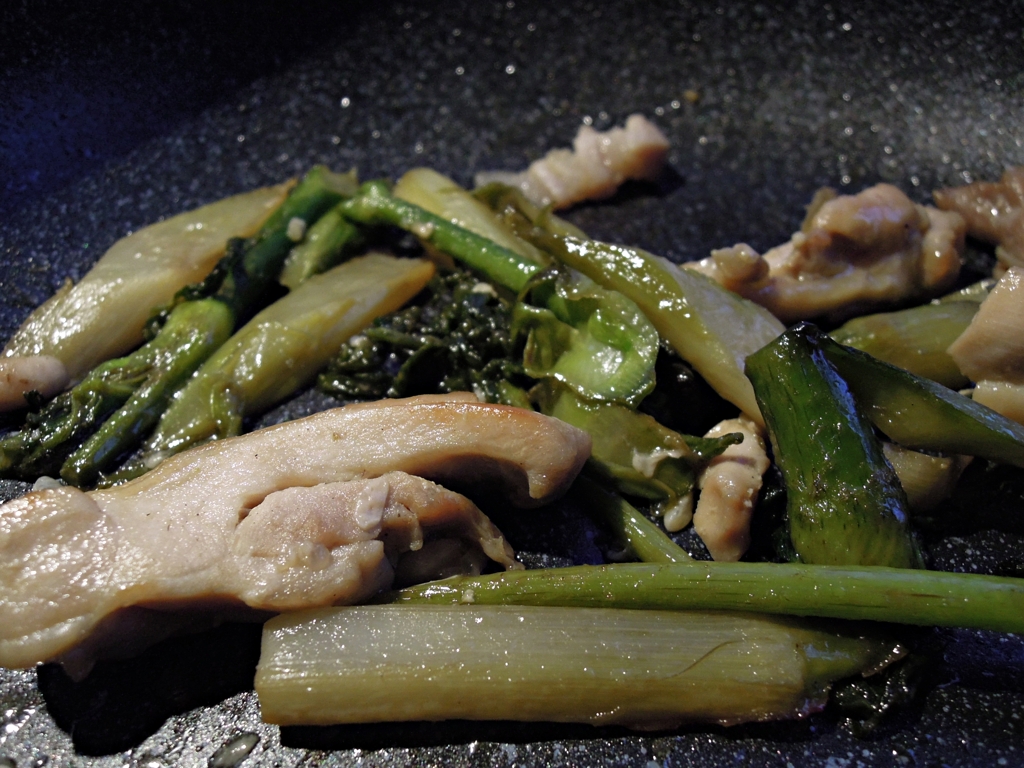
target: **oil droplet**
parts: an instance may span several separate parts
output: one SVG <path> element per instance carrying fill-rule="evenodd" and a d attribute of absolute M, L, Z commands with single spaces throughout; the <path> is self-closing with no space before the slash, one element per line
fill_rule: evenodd
<path fill-rule="evenodd" d="M 247 732 L 239 735 L 218 749 L 211 758 L 210 768 L 233 768 L 246 758 L 259 741 L 260 737 L 256 733 Z"/>

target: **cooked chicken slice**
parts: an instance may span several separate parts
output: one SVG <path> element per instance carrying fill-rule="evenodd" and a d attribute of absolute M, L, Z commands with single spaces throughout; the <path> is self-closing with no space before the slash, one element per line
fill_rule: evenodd
<path fill-rule="evenodd" d="M 766 307 L 785 323 L 825 315 L 837 319 L 881 305 L 938 294 L 954 283 L 961 265 L 965 225 L 960 215 L 916 205 L 892 185 L 879 184 L 853 196 L 840 196 L 822 203 L 790 241 L 761 255 L 745 244 L 714 251 L 710 257 L 686 266 L 706 274 L 733 291 Z"/>
<path fill-rule="evenodd" d="M 973 399 L 1024 425 L 1024 266 L 1013 266 L 1008 269 L 979 308 L 967 329 L 948 347 L 948 352 L 964 375 L 976 383 Z"/>
<path fill-rule="evenodd" d="M 934 197 L 939 209 L 958 212 L 966 220 L 968 232 L 971 236 L 997 245 L 996 255 L 999 261 L 998 272 L 1015 265 L 1024 266 L 1024 165 L 1005 170 L 1000 182 L 980 182 L 960 187 L 935 190 Z"/>
<path fill-rule="evenodd" d="M 475 180 L 477 186 L 497 182 L 517 187 L 531 200 L 539 205 L 552 205 L 554 209 L 565 208 L 579 202 L 610 197 L 625 180 L 655 180 L 662 171 L 670 144 L 662 132 L 642 115 L 634 114 L 628 118 L 624 128 L 614 128 L 602 134 L 586 124 L 580 128 L 573 142 L 573 149 L 556 149 L 531 164 L 527 170 L 519 173 L 498 171 L 478 173 Z"/>
<path fill-rule="evenodd" d="M 770 464 L 760 428 L 749 419 L 742 416 L 736 419 L 723 420 L 705 435 L 710 438 L 737 432 L 743 434 L 743 441 L 728 447 L 723 453 L 711 460 L 701 474 L 698 482 L 701 490 L 693 520 L 695 529 L 715 561 L 737 562 L 750 545 L 750 520 L 762 483 L 762 478 Z"/>
<path fill-rule="evenodd" d="M 204 278 L 224 253 L 227 240 L 234 236 L 247 237 L 254 234 L 285 198 L 294 181 L 239 194 L 148 226 L 116 242 L 76 285 L 69 281 L 30 315 L 7 344 L 2 354 L 6 358 L 50 356 L 62 361 L 71 380 L 75 380 L 104 360 L 122 354 L 143 341 L 143 327 L 155 309 L 169 302 L 180 288 Z"/>
<path fill-rule="evenodd" d="M 470 396 L 427 396 L 337 409 L 178 454 L 135 482 L 88 494 L 69 487 L 33 492 L 0 508 L 0 666 L 21 667 L 54 658 L 71 659 L 78 670 L 86 668 L 97 643 L 85 642 L 95 629 L 110 635 L 109 626 L 117 611 L 135 606 L 175 609 L 211 603 L 267 611 L 358 601 L 391 584 L 396 566 L 401 579 L 477 570 L 486 556 L 512 568 L 512 554 L 497 531 L 470 501 L 419 476 L 488 481 L 490 493 L 536 505 L 565 490 L 589 455 L 589 438 L 579 430 L 531 411 L 480 403 Z"/>
<path fill-rule="evenodd" d="M 34 391 L 49 399 L 63 390 L 70 380 L 66 367 L 58 358 L 47 355 L 37 355 L 25 357 L 0 357 L 0 412 L 24 408 L 28 404 L 25 398 L 26 393 Z"/>
<path fill-rule="evenodd" d="M 969 326 L 949 347 L 948 351 L 964 375 L 973 381 L 993 380 L 1024 384 L 1024 267 L 1012 267 L 1002 277 L 979 307 Z"/>

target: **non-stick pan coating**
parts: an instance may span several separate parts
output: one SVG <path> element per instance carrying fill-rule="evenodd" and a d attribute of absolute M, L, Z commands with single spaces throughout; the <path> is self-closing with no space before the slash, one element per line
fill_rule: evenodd
<path fill-rule="evenodd" d="M 788 238 L 817 186 L 856 190 L 879 181 L 892 182 L 923 203 L 936 187 L 998 176 L 1005 165 L 1024 164 L 1024 14 L 1019 3 L 786 3 L 542 2 L 353 3 L 167 2 L 140 0 L 131 4 L 8 3 L 0 11 L 0 287 L 0 336 L 5 337 L 68 276 L 78 278 L 115 239 L 161 217 L 325 163 L 341 171 L 355 165 L 364 178 L 397 174 L 417 164 L 430 165 L 468 184 L 476 170 L 521 167 L 550 148 L 568 144 L 581 122 L 605 128 L 642 111 L 672 139 L 671 170 L 658 184 L 629 186 L 614 201 L 575 210 L 569 217 L 591 234 L 685 260 L 742 240 L 762 249 Z M 254 627 L 228 626 L 209 634 L 172 641 L 135 660 L 106 663 L 77 686 L 53 666 L 30 672 L 0 672 L 0 757 L 22 766 L 202 766 L 240 734 L 260 737 L 242 766 L 399 765 L 857 766 L 1024 765 L 1024 640 L 1006 634 L 927 630 L 922 637 L 937 658 L 923 696 L 868 739 L 859 739 L 830 711 L 798 722 L 639 735 L 580 727 L 494 723 L 423 724 L 281 731 L 261 723 L 251 681 L 260 638 Z M 507 521 L 510 535 L 533 563 L 593 562 L 601 555 L 590 526 L 569 513 L 555 521 Z M 932 553 L 941 568 L 989 571 L 1020 560 L 1024 538 L 1008 504 L 1003 533 L 984 528 L 936 542 Z M 329 399 L 309 392 L 263 418 L 266 423 L 329 406 Z M 5 483 L 7 497 L 26 486 Z"/>

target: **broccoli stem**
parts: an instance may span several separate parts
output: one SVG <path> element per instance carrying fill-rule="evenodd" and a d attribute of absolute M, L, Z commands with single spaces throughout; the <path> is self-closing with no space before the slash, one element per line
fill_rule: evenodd
<path fill-rule="evenodd" d="M 383 181 L 363 183 L 358 194 L 342 204 L 341 209 L 350 220 L 367 225 L 392 225 L 408 231 L 427 243 L 486 276 L 491 281 L 517 293 L 526 286 L 530 278 L 544 267 L 500 245 L 431 213 L 418 206 L 392 196 Z"/>
<path fill-rule="evenodd" d="M 1024 579 L 872 566 L 835 566 L 763 563 L 724 563 L 696 561 L 677 564 L 621 564 L 507 572 L 475 577 L 457 577 L 392 592 L 384 598 L 387 602 L 453 604 L 457 603 L 612 607 L 642 609 L 705 609 L 886 622 L 917 625 L 972 628 L 1008 632 L 1024 632 Z"/>

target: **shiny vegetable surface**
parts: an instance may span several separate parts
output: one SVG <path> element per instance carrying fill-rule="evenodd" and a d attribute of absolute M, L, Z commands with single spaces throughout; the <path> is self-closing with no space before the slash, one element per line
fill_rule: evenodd
<path fill-rule="evenodd" d="M 728 291 L 704 276 L 678 267 L 643 251 L 599 242 L 549 236 L 541 240 L 559 259 L 607 288 L 618 290 L 639 305 L 662 336 L 682 358 L 692 365 L 723 397 L 736 405 L 750 417 L 760 421 L 760 415 L 751 386 L 742 369 L 746 357 L 779 335 L 785 328 L 768 311 Z"/>
<path fill-rule="evenodd" d="M 950 344 L 967 328 L 979 308 L 976 302 L 962 300 L 927 304 L 900 311 L 868 315 L 852 319 L 830 334 L 838 342 L 870 354 L 874 357 L 902 368 L 914 374 L 954 389 L 966 386 L 969 382 L 946 351 Z"/>
<path fill-rule="evenodd" d="M 888 622 L 930 626 L 957 626 L 1008 632 L 1024 632 L 1024 579 L 871 566 L 842 566 L 764 563 L 722 563 L 693 561 L 675 564 L 619 564 L 525 571 L 448 579 L 393 592 L 387 599 L 403 603 L 589 606 L 667 610 L 722 610 Z"/>
<path fill-rule="evenodd" d="M 880 565 L 905 568 L 922 567 L 922 558 L 910 531 L 905 495 L 891 466 L 887 463 L 868 419 L 860 412 L 845 383 L 826 358 L 819 342 L 821 334 L 815 327 L 804 322 L 748 358 L 746 368 L 766 422 L 775 458 L 785 480 L 790 538 L 799 558 L 804 562 L 837 565 Z"/>
<path fill-rule="evenodd" d="M 363 329 L 376 316 L 399 308 L 422 288 L 433 274 L 433 265 L 423 260 L 399 259 L 381 254 L 369 254 L 352 260 L 305 281 L 299 287 L 258 314 L 205 362 L 166 410 L 153 434 L 146 442 L 143 455 L 118 478 L 139 474 L 165 458 L 195 444 L 241 434 L 243 417 L 274 405 L 308 383 L 349 337 Z"/>
<path fill-rule="evenodd" d="M 4 355 L 53 355 L 64 363 L 72 380 L 77 380 L 109 358 L 125 354 L 143 341 L 143 328 L 154 310 L 172 300 L 176 291 L 204 277 L 225 253 L 225 244 L 231 237 L 253 237 L 282 203 L 294 181 L 228 197 L 140 229 L 115 243 L 76 285 L 69 282 L 30 315 L 5 346 Z"/>
<path fill-rule="evenodd" d="M 535 262 L 486 238 L 411 203 L 393 196 L 382 181 L 363 183 L 358 194 L 344 203 L 342 210 L 351 220 L 368 225 L 393 225 L 410 232 L 427 244 L 451 256 L 468 267 L 476 270 L 496 284 L 515 292 L 522 290 L 530 278 L 543 268 Z"/>
<path fill-rule="evenodd" d="M 694 721 L 726 724 L 802 715 L 822 707 L 831 681 L 878 666 L 891 658 L 892 645 L 848 628 L 831 631 L 759 617 L 720 614 L 581 608 L 489 606 L 446 607 L 403 605 L 310 611 L 277 617 L 266 624 L 256 686 L 264 719 L 277 723 L 329 724 L 451 719 L 583 722 L 659 729 Z"/>
<path fill-rule="evenodd" d="M 888 437 L 909 448 L 975 456 L 1024 468 L 1024 427 L 955 391 L 823 337 L 819 340 L 823 352 L 842 377 L 870 420 Z"/>

